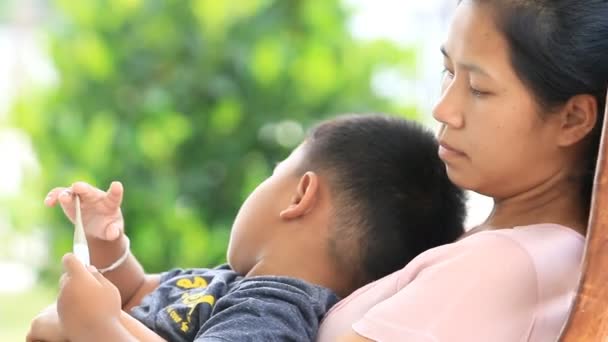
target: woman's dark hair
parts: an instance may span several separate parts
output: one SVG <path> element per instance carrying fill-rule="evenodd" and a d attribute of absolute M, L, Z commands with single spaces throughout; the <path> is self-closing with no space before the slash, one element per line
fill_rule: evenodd
<path fill-rule="evenodd" d="M 437 154 L 438 144 L 432 132 L 415 123 L 393 117 L 377 115 L 346 115 L 320 124 L 311 131 L 303 146 L 306 156 L 300 170 L 315 170 L 327 177 L 334 206 L 332 232 L 329 248 L 338 267 L 353 277 L 352 281 L 357 287 L 403 268 L 412 259 L 427 249 L 452 242 L 462 235 L 465 207 L 463 191 L 451 183 L 447 176 L 445 166 Z"/>
<path fill-rule="evenodd" d="M 516 73 L 534 94 L 539 105 L 544 109 L 550 110 L 564 104 L 575 95 L 589 94 L 594 96 L 598 105 L 597 122 L 588 139 L 588 149 L 585 156 L 584 184 L 582 188 L 585 208 L 589 209 L 600 136 L 604 117 L 606 93 L 608 86 L 608 1 L 604 0 L 470 0 L 479 3 L 490 4 L 499 30 L 504 34 L 510 47 L 510 58 Z"/>

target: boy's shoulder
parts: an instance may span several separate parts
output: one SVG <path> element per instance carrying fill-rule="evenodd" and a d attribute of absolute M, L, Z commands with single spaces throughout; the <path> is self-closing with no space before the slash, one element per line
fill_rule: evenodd
<path fill-rule="evenodd" d="M 201 325 L 211 317 L 216 303 L 229 292 L 231 288 L 243 278 L 227 265 L 221 265 L 214 268 L 205 268 L 173 269 L 161 274 L 159 286 L 144 298 L 140 304 L 131 310 L 131 315 L 166 339 L 174 341 L 192 341 L 198 332 Z"/>
<path fill-rule="evenodd" d="M 229 284 L 240 280 L 244 278 L 237 273 L 227 264 L 222 264 L 213 268 L 174 268 L 161 274 L 160 285 L 174 285 L 184 289 L 201 288 L 205 288 L 212 282 L 221 282 L 227 284 Z"/>
<path fill-rule="evenodd" d="M 139 306 L 134 308 L 131 314 L 166 339 L 174 341 L 191 341 L 201 336 L 213 337 L 221 337 L 225 340 L 241 340 L 243 332 L 243 327 L 247 327 L 247 335 L 260 336 L 260 340 L 283 340 L 310 340 L 315 336 L 319 320 L 331 306 L 337 302 L 338 298 L 331 290 L 295 278 L 271 276 L 242 277 L 225 264 L 212 269 L 174 269 L 162 274 L 160 286 L 145 298 Z"/>

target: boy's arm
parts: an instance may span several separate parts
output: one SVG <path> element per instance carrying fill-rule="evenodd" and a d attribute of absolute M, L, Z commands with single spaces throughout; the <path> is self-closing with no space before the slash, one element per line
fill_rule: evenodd
<path fill-rule="evenodd" d="M 118 288 L 121 295 L 122 308 L 127 311 L 140 303 L 142 298 L 147 294 L 153 291 L 159 284 L 160 275 L 152 274 L 145 274 L 143 268 L 134 255 L 129 250 L 129 254 L 125 262 L 115 269 L 102 274 Z M 89 238 L 88 240 L 91 256 L 91 263 L 100 269 L 109 266 L 121 257 L 129 246 L 123 233 L 119 239 L 112 241 L 103 240 L 95 238 Z"/>
<path fill-rule="evenodd" d="M 159 286 L 160 282 L 160 274 L 146 274 L 144 280 L 141 284 L 127 301 L 123 301 L 123 310 L 128 312 L 134 307 L 140 304 L 144 296 L 145 296 L 155 290 Z"/>

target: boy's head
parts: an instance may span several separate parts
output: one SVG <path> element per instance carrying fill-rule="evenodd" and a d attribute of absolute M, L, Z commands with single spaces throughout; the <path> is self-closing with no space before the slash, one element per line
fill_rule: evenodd
<path fill-rule="evenodd" d="M 311 252 L 310 258 L 325 253 L 327 262 L 355 287 L 379 278 L 401 268 L 418 254 L 430 248 L 453 241 L 463 233 L 462 226 L 465 212 L 463 192 L 452 184 L 447 177 L 444 166 L 437 154 L 438 146 L 433 134 L 414 123 L 400 119 L 377 115 L 350 115 L 323 122 L 314 128 L 303 143 L 284 161 L 277 166 L 272 176 L 259 185 L 242 206 L 234 223 L 228 255 L 229 261 L 235 270 L 246 273 L 259 261 L 272 254 L 272 249 L 278 246 L 297 255 L 300 247 L 312 241 L 306 248 L 321 248 Z"/>

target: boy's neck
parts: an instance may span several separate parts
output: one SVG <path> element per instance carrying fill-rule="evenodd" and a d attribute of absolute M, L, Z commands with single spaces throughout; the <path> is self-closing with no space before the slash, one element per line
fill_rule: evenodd
<path fill-rule="evenodd" d="M 330 289 L 343 299 L 354 290 L 349 285 L 348 277 L 340 273 L 333 265 L 327 253 L 319 248 L 315 250 L 300 250 L 292 248 L 289 250 L 282 248 L 281 249 L 268 254 L 260 259 L 246 275 L 246 277 L 259 276 L 282 276 L 295 278 L 320 286 Z"/>

